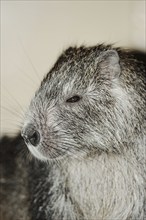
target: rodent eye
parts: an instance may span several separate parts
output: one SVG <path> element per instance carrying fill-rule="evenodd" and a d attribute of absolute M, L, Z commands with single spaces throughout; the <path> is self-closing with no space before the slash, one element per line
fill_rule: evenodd
<path fill-rule="evenodd" d="M 72 103 L 80 101 L 81 97 L 77 95 L 74 96 L 66 100 L 66 102 Z"/>

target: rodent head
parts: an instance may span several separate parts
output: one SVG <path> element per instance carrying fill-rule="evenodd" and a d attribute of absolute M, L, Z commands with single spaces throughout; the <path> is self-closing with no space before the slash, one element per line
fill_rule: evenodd
<path fill-rule="evenodd" d="M 98 47 L 88 48 L 81 47 L 79 48 L 70 48 L 61 55 L 55 65 L 43 80 L 40 87 L 36 93 L 30 104 L 22 131 L 22 135 L 26 141 L 29 148 L 33 155 L 42 160 L 69 157 L 75 157 L 88 155 L 92 152 L 110 149 L 118 141 L 115 134 L 116 130 L 120 123 L 115 121 L 117 120 L 114 110 L 117 101 L 115 94 L 119 85 L 119 76 L 121 72 L 118 53 L 110 48 L 100 49 Z"/>

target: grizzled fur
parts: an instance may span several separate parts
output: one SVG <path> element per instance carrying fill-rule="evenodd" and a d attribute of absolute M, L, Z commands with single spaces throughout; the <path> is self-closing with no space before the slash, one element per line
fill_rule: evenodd
<path fill-rule="evenodd" d="M 27 145 L 31 153 L 37 158 L 44 162 L 30 162 L 28 178 L 30 208 L 33 219 L 38 220 L 103 220 L 134 220 L 136 219 L 143 220 L 146 214 L 145 209 L 145 195 L 146 169 L 145 162 L 146 158 L 145 133 L 145 110 L 146 106 L 145 91 L 145 63 L 130 51 L 126 51 L 110 46 L 99 45 L 94 47 L 90 47 L 70 48 L 61 55 L 55 65 L 43 80 L 40 87 L 31 102 L 27 112 L 22 131 L 22 135 L 24 136 L 32 131 L 37 130 L 40 134 L 40 141 L 39 145 L 34 147 L 29 142 Z M 71 103 L 70 99 L 75 96 L 79 96 L 79 100 Z"/>

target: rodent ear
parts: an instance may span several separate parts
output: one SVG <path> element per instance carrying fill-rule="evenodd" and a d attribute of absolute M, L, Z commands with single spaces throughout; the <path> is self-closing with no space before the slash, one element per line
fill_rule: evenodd
<path fill-rule="evenodd" d="M 104 76 L 104 77 L 112 79 L 118 77 L 120 74 L 120 70 L 119 57 L 118 53 L 114 50 L 108 50 L 104 52 L 97 58 L 99 58 L 98 63 L 100 71 L 100 75 Z"/>

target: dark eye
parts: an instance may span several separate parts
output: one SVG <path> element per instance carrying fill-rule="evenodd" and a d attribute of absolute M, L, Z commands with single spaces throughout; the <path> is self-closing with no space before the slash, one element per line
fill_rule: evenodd
<path fill-rule="evenodd" d="M 66 102 L 72 103 L 80 101 L 81 97 L 77 95 L 75 96 L 74 96 L 66 100 Z"/>

